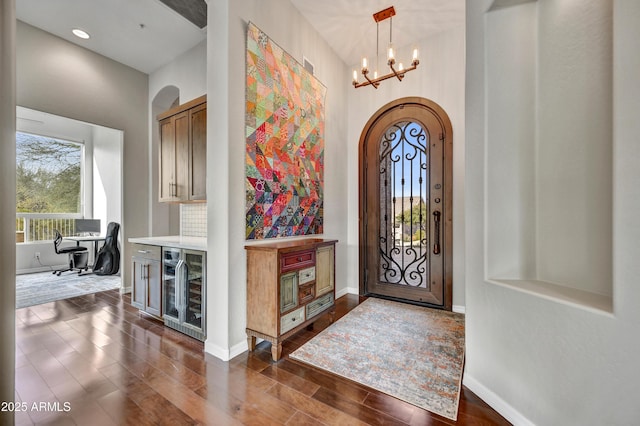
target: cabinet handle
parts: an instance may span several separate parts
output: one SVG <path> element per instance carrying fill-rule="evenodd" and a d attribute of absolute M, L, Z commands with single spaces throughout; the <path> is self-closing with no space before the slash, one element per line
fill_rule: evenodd
<path fill-rule="evenodd" d="M 147 254 L 151 252 L 148 250 L 137 250 L 137 252 L 143 254 Z"/>

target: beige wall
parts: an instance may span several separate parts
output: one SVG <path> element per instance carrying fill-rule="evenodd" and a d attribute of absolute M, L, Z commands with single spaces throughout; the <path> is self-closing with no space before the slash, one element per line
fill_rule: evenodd
<path fill-rule="evenodd" d="M 123 175 L 124 193 L 122 197 L 123 216 L 121 226 L 122 242 L 131 236 L 148 235 L 149 170 L 148 165 L 148 76 L 140 72 L 19 21 L 17 31 L 17 105 L 111 128 L 123 130 Z M 122 270 L 124 287 L 128 287 L 130 270 L 126 266 Z M 130 257 L 128 244 L 124 244 L 123 259 Z"/>
<path fill-rule="evenodd" d="M 0 401 L 14 401 L 15 367 L 15 226 L 15 178 L 16 174 L 15 151 L 15 124 L 16 120 L 15 97 L 15 0 L 0 0 L 0 116 L 0 180 L 3 186 L 0 195 L 0 261 Z M 13 412 L 2 410 L 0 414 L 0 424 L 9 425 L 14 424 Z"/>

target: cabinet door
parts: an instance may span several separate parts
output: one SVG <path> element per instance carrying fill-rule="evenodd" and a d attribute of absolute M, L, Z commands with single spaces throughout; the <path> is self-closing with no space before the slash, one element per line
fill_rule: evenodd
<path fill-rule="evenodd" d="M 145 259 L 134 257 L 132 257 L 132 282 L 131 305 L 139 309 L 144 310 L 145 308 L 146 291 L 145 268 Z"/>
<path fill-rule="evenodd" d="M 177 272 L 179 261 L 180 251 L 179 249 L 163 248 L 162 255 L 163 260 L 162 265 L 163 270 L 162 275 L 162 288 L 164 304 L 163 307 L 163 316 L 168 317 L 177 322 L 180 318 L 180 314 L 179 310 L 180 306 L 179 292 L 180 288 L 177 282 Z"/>
<path fill-rule="evenodd" d="M 189 186 L 189 200 L 206 200 L 206 110 L 206 103 L 196 106 L 190 110 L 190 146 L 188 170 Z"/>
<path fill-rule="evenodd" d="M 188 199 L 189 189 L 188 173 L 189 153 L 189 113 L 186 111 L 172 117 L 174 121 L 175 129 L 176 153 L 176 176 L 175 197 L 177 200 L 184 201 Z"/>
<path fill-rule="evenodd" d="M 160 142 L 159 183 L 159 201 L 171 201 L 174 199 L 176 163 L 175 127 L 173 117 L 170 117 L 160 121 Z"/>
<path fill-rule="evenodd" d="M 189 250 L 184 252 L 185 263 L 187 272 L 185 289 L 186 293 L 185 298 L 185 307 L 186 309 L 185 322 L 190 325 L 204 332 L 206 321 L 206 308 L 206 258 L 205 253 L 197 251 L 191 251 Z"/>
<path fill-rule="evenodd" d="M 292 309 L 298 306 L 298 275 L 297 271 L 282 275 L 280 279 L 280 312 L 283 313 Z"/>
<path fill-rule="evenodd" d="M 334 290 L 334 245 L 319 247 L 316 253 L 316 297 Z"/>
<path fill-rule="evenodd" d="M 159 175 L 160 179 L 159 188 L 159 197 L 160 201 L 178 201 L 187 199 L 188 191 L 188 175 L 187 171 L 189 144 L 189 116 L 187 111 L 166 118 L 160 121 L 160 154 Z"/>
<path fill-rule="evenodd" d="M 146 295 L 145 301 L 146 303 L 146 312 L 153 315 L 160 317 L 162 316 L 162 301 L 161 264 L 159 261 L 149 260 L 147 266 L 147 272 Z"/>

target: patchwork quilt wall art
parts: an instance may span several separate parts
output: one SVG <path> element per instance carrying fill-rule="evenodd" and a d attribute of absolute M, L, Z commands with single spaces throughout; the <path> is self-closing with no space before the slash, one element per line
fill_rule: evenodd
<path fill-rule="evenodd" d="M 249 22 L 247 36 L 246 69 L 246 161 L 245 169 L 246 210 L 246 239 L 251 240 L 323 233 L 324 113 L 325 87 L 299 63 L 288 54 L 253 24 Z"/>

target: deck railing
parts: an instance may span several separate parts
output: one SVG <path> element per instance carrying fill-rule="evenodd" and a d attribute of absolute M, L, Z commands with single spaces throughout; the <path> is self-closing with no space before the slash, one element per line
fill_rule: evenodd
<path fill-rule="evenodd" d="M 58 230 L 62 236 L 70 236 L 75 234 L 75 219 L 83 217 L 78 214 L 46 214 L 24 213 L 17 213 L 16 218 L 16 243 L 21 243 L 45 241 L 53 240 L 55 236 L 54 230 Z"/>

